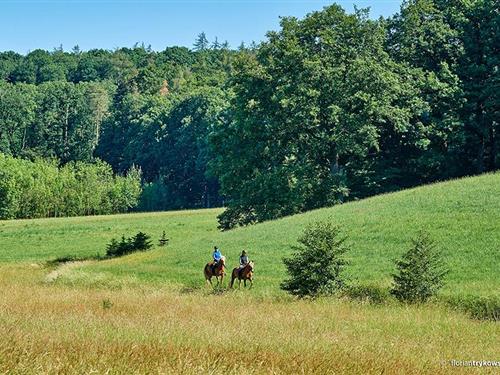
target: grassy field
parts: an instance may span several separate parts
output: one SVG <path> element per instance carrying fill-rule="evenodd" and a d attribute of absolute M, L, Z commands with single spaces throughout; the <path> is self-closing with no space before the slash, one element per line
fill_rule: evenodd
<path fill-rule="evenodd" d="M 179 293 L 167 288 L 150 287 L 111 289 L 75 288 L 59 285 L 44 285 L 39 282 L 46 270 L 27 265 L 4 265 L 0 278 L 0 373 L 38 374 L 43 373 L 107 373 L 238 374 L 423 374 L 494 373 L 493 369 L 476 369 L 451 367 L 446 361 L 457 360 L 496 360 L 499 353 L 499 323 L 473 321 L 462 315 L 434 306 L 408 307 L 397 304 L 375 306 L 367 304 L 327 299 L 316 301 L 296 301 L 285 299 L 248 297 L 244 292 L 217 295 L 194 293 Z"/>
<path fill-rule="evenodd" d="M 469 295 L 498 298 L 500 287 L 500 173 L 442 183 L 372 198 L 222 233 L 216 229 L 216 217 L 220 209 L 59 219 L 0 221 L 0 373 L 279 373 L 390 373 L 495 373 L 493 368 L 472 369 L 451 367 L 447 360 L 500 360 L 500 330 L 497 322 L 473 320 L 438 303 L 421 306 L 405 306 L 392 301 L 380 305 L 329 298 L 313 301 L 297 301 L 282 293 L 278 286 L 284 275 L 283 259 L 307 222 L 328 218 L 342 225 L 351 245 L 349 273 L 356 284 L 388 288 L 394 260 L 407 250 L 410 238 L 421 228 L 429 231 L 443 251 L 451 271 L 441 297 Z M 219 245 L 231 265 L 236 264 L 238 253 L 246 248 L 256 264 L 256 280 L 254 289 L 216 294 L 204 284 L 202 270 L 214 244 Z M 46 267 L 45 261 L 59 257 L 104 254 L 106 244 L 111 238 L 132 235 L 140 230 L 150 233 L 157 240 L 164 229 L 170 239 L 169 246 L 113 260 L 69 264 L 54 268 Z"/>
<path fill-rule="evenodd" d="M 290 247 L 307 224 L 314 220 L 330 218 L 341 225 L 348 236 L 352 250 L 348 255 L 351 262 L 350 273 L 356 283 L 389 286 L 394 260 L 407 250 L 411 239 L 420 228 L 429 231 L 443 252 L 451 272 L 443 294 L 498 295 L 500 254 L 500 173 L 436 184 L 372 198 L 221 233 L 216 228 L 216 217 L 220 210 L 204 210 L 36 220 L 0 221 L 0 262 L 39 262 L 62 256 L 89 256 L 97 253 L 104 254 L 106 244 L 111 238 L 132 235 L 141 230 L 150 234 L 157 240 L 165 229 L 171 245 L 148 252 L 74 268 L 62 278 L 67 281 L 108 285 L 120 281 L 176 284 L 192 287 L 203 286 L 202 268 L 210 260 L 212 245 L 218 245 L 227 257 L 229 265 L 236 265 L 239 253 L 245 248 L 256 263 L 256 293 L 277 293 L 279 282 L 285 277 L 281 259 L 290 253 Z"/>

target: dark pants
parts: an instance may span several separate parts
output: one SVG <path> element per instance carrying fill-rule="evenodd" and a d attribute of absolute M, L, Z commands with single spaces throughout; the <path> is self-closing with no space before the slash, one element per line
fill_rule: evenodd
<path fill-rule="evenodd" d="M 214 261 L 211 267 L 212 273 L 215 273 L 215 270 L 218 264 L 218 261 Z"/>

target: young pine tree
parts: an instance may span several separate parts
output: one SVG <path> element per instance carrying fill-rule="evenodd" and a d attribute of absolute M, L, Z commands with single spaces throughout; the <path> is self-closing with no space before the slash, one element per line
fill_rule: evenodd
<path fill-rule="evenodd" d="M 106 250 L 106 256 L 109 257 L 113 257 L 117 255 L 119 251 L 119 243 L 114 237 L 108 245 L 107 243 Z"/>
<path fill-rule="evenodd" d="M 159 240 L 159 246 L 164 246 L 168 245 L 169 240 L 170 239 L 166 237 L 166 233 L 167 232 L 163 231 L 162 235 Z"/>
<path fill-rule="evenodd" d="M 441 253 L 437 250 L 434 242 L 426 232 L 420 232 L 416 238 L 412 240 L 412 246 L 407 253 L 405 253 L 401 259 L 396 262 L 398 273 L 393 275 L 394 281 L 391 292 L 399 301 L 410 303 L 426 302 L 429 298 L 437 294 L 438 290 L 444 285 L 444 278 L 448 271 L 445 268 Z"/>
<path fill-rule="evenodd" d="M 148 250 L 153 246 L 151 241 L 150 240 L 150 236 L 142 232 L 138 232 L 132 239 L 131 244 L 132 242 L 132 247 L 133 251 L 144 251 Z"/>
<path fill-rule="evenodd" d="M 112 239 L 110 243 L 107 245 L 106 254 L 107 257 L 117 257 L 125 255 L 133 251 L 132 246 L 132 242 L 130 238 L 125 238 L 125 236 L 122 236 L 120 241 L 119 242 L 115 239 Z"/>
<path fill-rule="evenodd" d="M 298 240 L 301 246 L 294 246 L 293 249 L 297 251 L 289 258 L 283 259 L 289 278 L 281 284 L 281 288 L 289 293 L 300 297 L 324 295 L 331 294 L 345 286 L 345 279 L 342 273 L 347 263 L 343 258 L 344 253 L 349 249 L 345 244 L 346 237 L 342 236 L 339 227 L 330 222 L 323 222 L 319 221 L 308 226 Z"/>

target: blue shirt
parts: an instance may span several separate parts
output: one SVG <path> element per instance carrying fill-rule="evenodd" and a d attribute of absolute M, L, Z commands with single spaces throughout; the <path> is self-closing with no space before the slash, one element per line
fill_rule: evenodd
<path fill-rule="evenodd" d="M 217 262 L 221 259 L 222 255 L 219 249 L 216 249 L 213 253 L 213 259 Z"/>

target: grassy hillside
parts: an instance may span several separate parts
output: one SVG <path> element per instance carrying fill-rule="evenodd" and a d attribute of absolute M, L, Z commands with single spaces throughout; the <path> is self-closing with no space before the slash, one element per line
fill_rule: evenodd
<path fill-rule="evenodd" d="M 443 294 L 498 295 L 500 252 L 500 174 L 491 174 L 441 183 L 372 198 L 221 233 L 216 228 L 216 217 L 220 210 L 207 210 L 56 219 L 8 221 L 0 222 L 0 262 L 40 261 L 68 255 L 82 256 L 104 253 L 106 243 L 113 237 L 133 234 L 140 230 L 150 233 L 157 239 L 164 229 L 171 240 L 169 246 L 144 253 L 73 268 L 63 279 L 80 283 L 108 285 L 113 282 L 139 282 L 166 283 L 194 287 L 203 285 L 202 268 L 209 259 L 213 245 L 219 245 L 231 265 L 236 264 L 239 252 L 246 248 L 256 264 L 256 287 L 254 293 L 275 293 L 285 273 L 281 259 L 290 252 L 290 248 L 306 224 L 314 220 L 329 218 L 343 226 L 351 244 L 350 261 L 350 272 L 355 281 L 364 284 L 389 285 L 394 259 L 407 250 L 410 238 L 420 229 L 428 230 L 443 250 L 451 271 Z"/>

